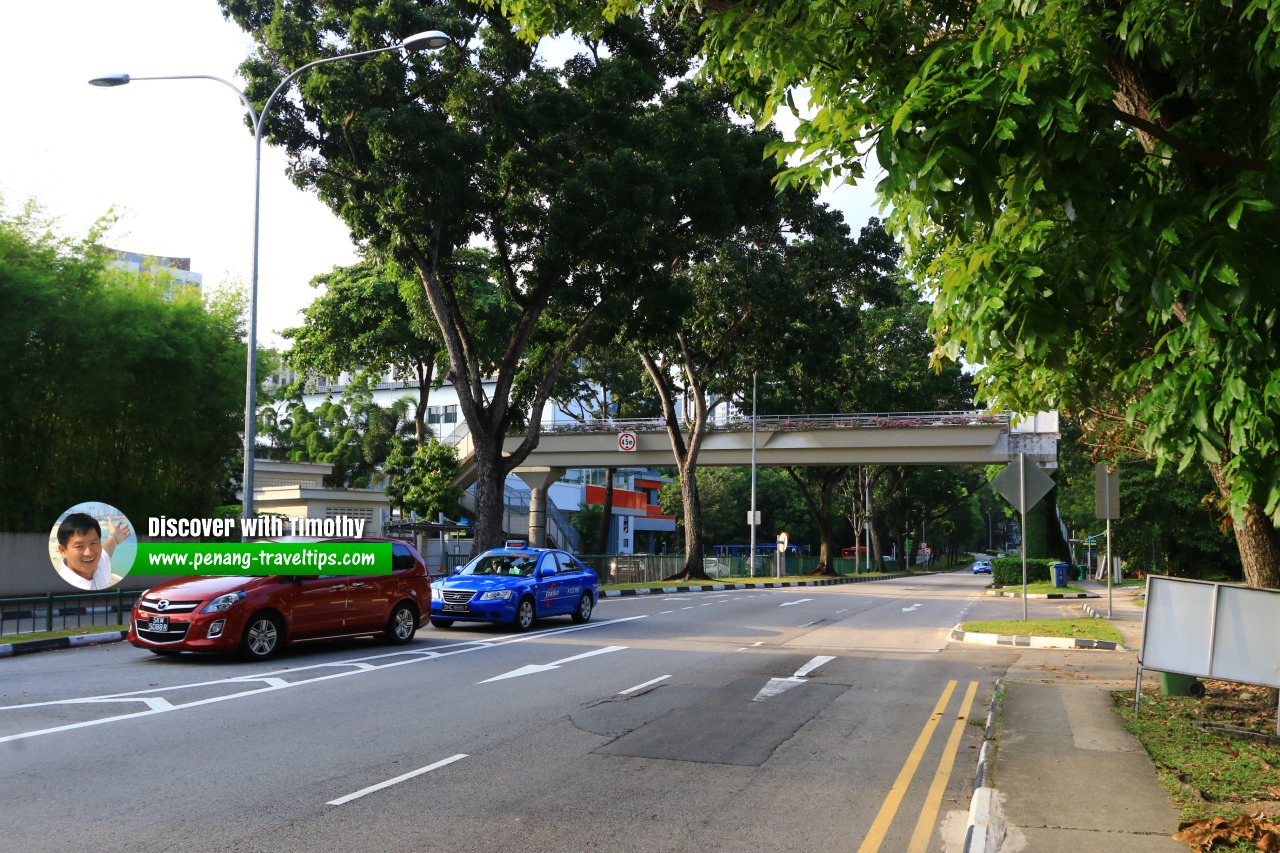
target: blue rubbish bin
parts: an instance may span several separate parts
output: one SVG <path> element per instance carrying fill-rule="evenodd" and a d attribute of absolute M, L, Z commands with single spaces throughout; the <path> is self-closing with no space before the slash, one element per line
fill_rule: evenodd
<path fill-rule="evenodd" d="M 1058 588 L 1066 587 L 1068 583 L 1067 576 L 1067 572 L 1069 567 L 1067 563 L 1063 562 L 1057 562 L 1052 565 L 1053 575 L 1053 585 Z"/>

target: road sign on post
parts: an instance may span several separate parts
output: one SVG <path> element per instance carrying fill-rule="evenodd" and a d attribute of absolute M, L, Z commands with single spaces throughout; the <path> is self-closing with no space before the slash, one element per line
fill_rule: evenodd
<path fill-rule="evenodd" d="M 1120 517 L 1119 478 L 1119 472 L 1108 468 L 1107 463 L 1099 462 L 1095 467 L 1095 516 L 1099 519 L 1116 519 Z"/>
<path fill-rule="evenodd" d="M 1111 520 L 1119 518 L 1119 475 L 1117 470 L 1110 469 L 1106 463 L 1100 462 L 1095 467 L 1095 513 L 1097 518 L 1106 520 L 1107 547 L 1105 564 L 1107 573 L 1108 605 L 1107 617 L 1112 618 L 1112 591 L 1114 570 L 1111 557 Z"/>
<path fill-rule="evenodd" d="M 1028 510 L 1039 502 L 1055 485 L 1054 481 L 1034 463 L 1028 465 L 1025 454 L 1020 453 L 1017 460 L 1011 462 L 992 482 L 992 486 L 1012 505 L 1019 510 L 1021 517 L 1021 540 L 1020 547 L 1022 562 L 1023 620 L 1027 620 L 1027 593 L 1026 514 Z"/>

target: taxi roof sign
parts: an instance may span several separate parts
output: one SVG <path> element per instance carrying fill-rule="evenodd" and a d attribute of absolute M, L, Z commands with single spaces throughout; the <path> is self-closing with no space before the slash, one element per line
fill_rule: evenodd
<path fill-rule="evenodd" d="M 505 540 L 504 547 L 509 548 L 527 548 L 528 544 L 527 540 L 515 539 Z"/>

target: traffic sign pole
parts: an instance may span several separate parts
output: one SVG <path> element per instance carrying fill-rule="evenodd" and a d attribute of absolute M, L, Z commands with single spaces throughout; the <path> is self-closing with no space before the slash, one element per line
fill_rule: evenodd
<path fill-rule="evenodd" d="M 1027 538 L 1026 515 L 1026 480 L 1025 453 L 1019 453 L 1019 490 L 1021 513 L 1021 541 L 1020 545 L 1022 570 L 1022 586 L 1023 620 L 1028 621 L 1027 576 Z"/>

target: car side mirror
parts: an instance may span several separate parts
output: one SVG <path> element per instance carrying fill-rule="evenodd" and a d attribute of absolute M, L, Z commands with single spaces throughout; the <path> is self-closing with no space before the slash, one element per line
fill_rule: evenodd
<path fill-rule="evenodd" d="M 461 574 L 462 570 L 462 567 L 458 566 L 459 567 L 455 567 L 452 571 L 451 574 L 456 575 Z"/>

